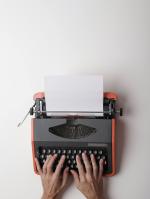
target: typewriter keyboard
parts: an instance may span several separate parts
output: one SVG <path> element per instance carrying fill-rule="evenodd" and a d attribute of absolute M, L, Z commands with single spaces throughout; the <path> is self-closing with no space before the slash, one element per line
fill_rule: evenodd
<path fill-rule="evenodd" d="M 65 155 L 66 159 L 65 162 L 64 167 L 68 166 L 70 170 L 71 169 L 77 170 L 76 157 L 77 153 L 80 157 L 83 152 L 85 152 L 86 153 L 88 157 L 92 154 L 94 154 L 97 163 L 98 165 L 99 160 L 102 159 L 104 160 L 104 170 L 107 169 L 107 152 L 106 148 L 87 148 L 56 148 L 44 147 L 40 147 L 38 151 L 37 152 L 37 156 L 39 160 L 41 166 L 42 168 L 46 160 L 46 158 L 50 155 L 58 154 L 57 155 L 57 159 L 54 164 L 53 170 L 55 170 L 56 166 L 57 165 L 59 160 L 61 156 L 61 155 Z"/>

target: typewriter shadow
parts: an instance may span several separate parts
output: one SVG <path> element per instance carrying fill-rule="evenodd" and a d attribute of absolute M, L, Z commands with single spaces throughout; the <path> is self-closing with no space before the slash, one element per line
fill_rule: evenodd
<path fill-rule="evenodd" d="M 116 173 L 115 175 L 119 174 L 121 171 L 121 167 L 123 160 L 124 154 L 123 156 L 127 140 L 127 134 L 125 129 L 125 125 L 122 120 L 118 118 L 117 122 L 116 131 Z M 109 194 L 109 188 L 111 185 L 111 178 L 114 178 L 112 177 L 108 177 L 104 178 L 104 194 L 106 198 L 111 199 L 111 196 Z"/>
<path fill-rule="evenodd" d="M 123 161 L 124 153 L 124 149 L 126 145 L 126 138 L 128 137 L 124 136 L 128 134 L 125 131 L 125 125 L 122 120 L 117 119 L 119 120 L 117 121 L 116 134 L 116 174 L 120 172 L 121 170 L 121 165 Z"/>

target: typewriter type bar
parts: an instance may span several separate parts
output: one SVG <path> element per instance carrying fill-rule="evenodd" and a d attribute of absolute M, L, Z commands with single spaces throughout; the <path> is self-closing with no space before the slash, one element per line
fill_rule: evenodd
<path fill-rule="evenodd" d="M 109 92 L 104 94 L 104 109 L 103 116 L 83 116 L 77 115 L 53 116 L 47 116 L 45 97 L 43 92 L 40 92 L 36 94 L 35 93 L 34 98 L 35 104 L 31 107 L 30 111 L 30 115 L 35 115 L 31 122 L 32 128 L 32 151 L 34 170 L 37 175 L 37 171 L 34 158 L 37 157 L 42 167 L 48 155 L 53 154 L 57 154 L 58 158 L 55 164 L 53 169 L 55 170 L 58 161 L 61 155 L 64 154 L 66 155 L 66 159 L 65 166 L 67 166 L 71 169 L 77 170 L 77 167 L 75 158 L 77 154 L 81 155 L 80 154 L 85 151 L 87 155 L 94 154 L 97 162 L 102 158 L 104 161 L 104 176 L 114 176 L 116 169 L 115 159 L 116 155 L 115 146 L 115 136 L 116 114 L 118 113 L 122 116 L 123 112 L 122 107 L 120 110 L 116 110 L 117 95 Z"/>

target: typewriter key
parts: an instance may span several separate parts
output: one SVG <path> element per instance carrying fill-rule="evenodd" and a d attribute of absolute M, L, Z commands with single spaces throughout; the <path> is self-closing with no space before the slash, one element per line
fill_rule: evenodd
<path fill-rule="evenodd" d="M 97 150 L 94 150 L 94 154 L 96 155 L 97 154 Z"/>
<path fill-rule="evenodd" d="M 42 153 L 45 154 L 46 153 L 46 149 L 42 149 Z"/>
<path fill-rule="evenodd" d="M 102 153 L 103 153 L 101 149 L 100 151 L 99 149 L 98 154 L 102 155 Z"/>
<path fill-rule="evenodd" d="M 101 159 L 105 160 L 107 158 L 104 156 L 102 156 Z"/>
<path fill-rule="evenodd" d="M 97 156 L 97 160 L 100 160 L 101 159 L 100 156 Z"/>
<path fill-rule="evenodd" d="M 61 154 L 61 150 L 60 149 L 56 152 L 59 154 Z"/>
<path fill-rule="evenodd" d="M 89 150 L 89 154 L 92 154 L 92 150 Z"/>
<path fill-rule="evenodd" d="M 51 150 L 49 148 L 47 152 L 49 155 L 51 152 Z"/>

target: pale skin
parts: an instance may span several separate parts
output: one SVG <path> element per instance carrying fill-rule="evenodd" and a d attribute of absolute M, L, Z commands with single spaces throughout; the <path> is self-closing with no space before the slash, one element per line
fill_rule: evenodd
<path fill-rule="evenodd" d="M 103 160 L 99 160 L 99 165 L 96 164 L 95 156 L 92 154 L 89 159 L 86 154 L 87 153 L 82 153 L 82 162 L 80 157 L 77 154 L 76 159 L 78 170 L 78 172 L 74 171 L 75 170 L 70 170 L 70 173 L 73 177 L 75 185 L 80 192 L 87 198 L 85 199 L 104 199 L 103 196 L 103 180 L 102 176 L 103 172 Z M 57 157 L 56 155 L 50 155 L 45 162 L 43 167 L 41 170 L 39 163 L 37 159 L 35 159 L 36 164 L 38 173 L 40 175 L 42 183 L 43 189 L 43 194 L 41 199 L 55 199 L 59 194 L 65 187 L 66 186 L 69 175 L 69 169 L 65 168 L 62 173 L 62 168 L 65 161 L 65 157 L 64 155 L 61 157 L 59 162 L 54 172 L 52 171 L 52 167 Z"/>

